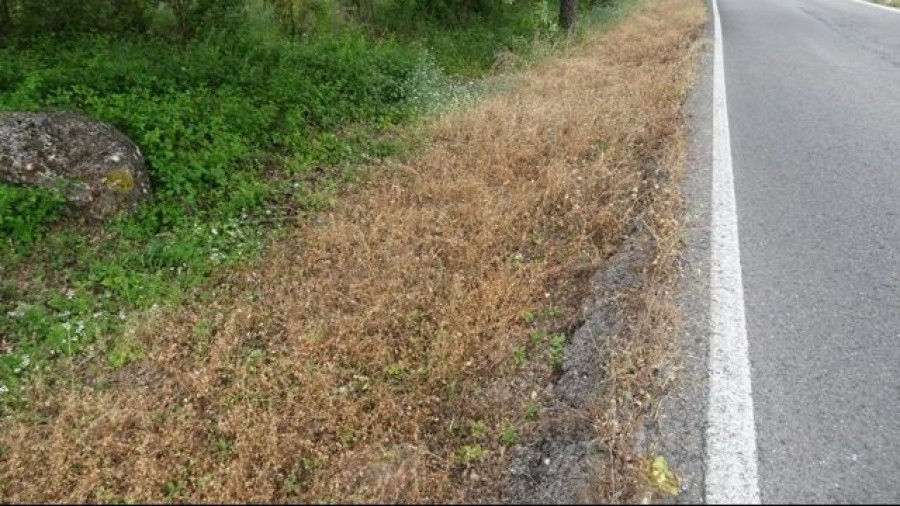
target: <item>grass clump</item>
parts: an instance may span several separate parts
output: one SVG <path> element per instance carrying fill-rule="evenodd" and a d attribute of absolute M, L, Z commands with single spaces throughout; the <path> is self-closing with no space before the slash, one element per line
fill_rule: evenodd
<path fill-rule="evenodd" d="M 466 445 L 459 451 L 459 460 L 461 464 L 467 467 L 482 461 L 487 454 L 480 444 L 469 444 L 471 445 Z"/>
<path fill-rule="evenodd" d="M 564 364 L 564 356 L 566 341 L 566 336 L 563 334 L 558 334 L 551 337 L 549 348 L 551 366 L 555 372 L 561 372 Z"/>
<path fill-rule="evenodd" d="M 501 430 L 500 437 L 500 441 L 503 446 L 511 447 L 516 445 L 519 441 L 519 436 L 516 430 L 510 427 L 505 427 Z"/>

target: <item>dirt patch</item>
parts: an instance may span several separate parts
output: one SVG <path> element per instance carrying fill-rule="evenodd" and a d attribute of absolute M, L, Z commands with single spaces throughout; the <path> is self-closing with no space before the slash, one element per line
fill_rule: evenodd
<path fill-rule="evenodd" d="M 498 501 L 508 498 L 509 455 L 533 446 L 569 412 L 560 443 L 581 445 L 588 433 L 603 456 L 584 470 L 591 484 L 582 497 L 626 501 L 641 494 L 640 458 L 633 456 L 633 427 L 648 414 L 667 382 L 677 317 L 672 304 L 680 225 L 679 175 L 683 162 L 681 105 L 693 75 L 693 41 L 705 18 L 698 0 L 660 0 L 646 5 L 610 32 L 589 41 L 564 58 L 546 62 L 521 75 L 514 91 L 442 117 L 433 127 L 433 146 L 416 160 L 392 170 L 324 216 L 304 224 L 277 244 L 261 263 L 223 278 L 218 299 L 186 306 L 137 330 L 143 358 L 121 370 L 94 373 L 90 381 L 48 375 L 30 391 L 31 407 L 4 419 L 0 440 L 0 496 L 12 501 L 207 501 L 211 502 L 332 501 Z M 612 258 L 632 257 L 621 270 L 592 279 Z M 583 312 L 583 302 L 593 289 L 602 295 L 598 310 Z M 572 332 L 587 318 L 596 330 Z"/>
<path fill-rule="evenodd" d="M 512 457 L 508 482 L 510 502 L 533 504 L 569 504 L 588 500 L 590 491 L 586 486 L 604 459 L 610 457 L 603 435 L 597 432 L 595 411 L 601 386 L 609 377 L 607 369 L 613 342 L 609 337 L 621 334 L 626 323 L 621 299 L 629 293 L 640 289 L 639 277 L 644 266 L 653 261 L 649 258 L 652 245 L 631 238 L 610 260 L 605 268 L 591 280 L 593 295 L 587 299 L 583 312 L 588 316 L 585 323 L 575 332 L 567 346 L 563 372 L 554 386 L 540 432 L 541 436 L 535 443 L 519 447 Z"/>

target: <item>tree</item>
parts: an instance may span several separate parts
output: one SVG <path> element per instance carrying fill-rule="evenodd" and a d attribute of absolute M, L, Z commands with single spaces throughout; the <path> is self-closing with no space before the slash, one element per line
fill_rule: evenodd
<path fill-rule="evenodd" d="M 0 26 L 6 27 L 11 21 L 11 12 L 9 0 L 0 0 Z"/>
<path fill-rule="evenodd" d="M 578 0 L 560 0 L 559 26 L 568 32 L 571 32 L 575 27 L 577 23 L 578 4 Z"/>
<path fill-rule="evenodd" d="M 2 42 L 4 37 L 12 28 L 12 20 L 9 0 L 0 0 L 0 42 Z"/>
<path fill-rule="evenodd" d="M 106 33 L 123 34 L 127 32 L 140 33 L 146 28 L 147 20 L 145 11 L 151 0 L 0 0 L 0 38 L 4 32 L 27 36 L 41 36 L 45 35 L 66 36 L 77 33 Z"/>
<path fill-rule="evenodd" d="M 182 44 L 185 44 L 190 34 L 191 23 L 190 22 L 190 0 L 174 0 L 172 4 L 172 9 L 176 22 L 175 30 L 179 39 Z"/>

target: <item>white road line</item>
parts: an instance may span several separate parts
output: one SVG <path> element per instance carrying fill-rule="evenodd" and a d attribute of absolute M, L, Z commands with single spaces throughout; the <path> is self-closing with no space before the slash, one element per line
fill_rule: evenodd
<path fill-rule="evenodd" d="M 716 0 L 712 0 L 715 34 L 713 100 L 713 153 L 712 186 L 710 308 L 709 400 L 706 439 L 707 466 L 705 480 L 706 503 L 714 504 L 760 504 L 758 481 L 756 440 L 748 343 L 746 331 L 738 229 L 726 95 L 721 22 Z"/>
<path fill-rule="evenodd" d="M 891 11 L 896 14 L 900 14 L 900 9 L 880 4 L 865 0 L 851 0 L 860 4 L 864 4 L 873 7 L 875 7 L 886 10 Z"/>

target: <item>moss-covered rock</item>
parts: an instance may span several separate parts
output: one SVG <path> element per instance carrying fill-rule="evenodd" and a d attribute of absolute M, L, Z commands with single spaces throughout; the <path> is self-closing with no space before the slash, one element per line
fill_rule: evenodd
<path fill-rule="evenodd" d="M 143 157 L 138 147 L 126 136 L 111 126 L 80 114 L 70 112 L 0 113 L 0 181 L 14 184 L 58 189 L 67 200 L 73 213 L 90 221 L 102 221 L 124 210 L 129 210 L 150 195 L 150 183 Z"/>

